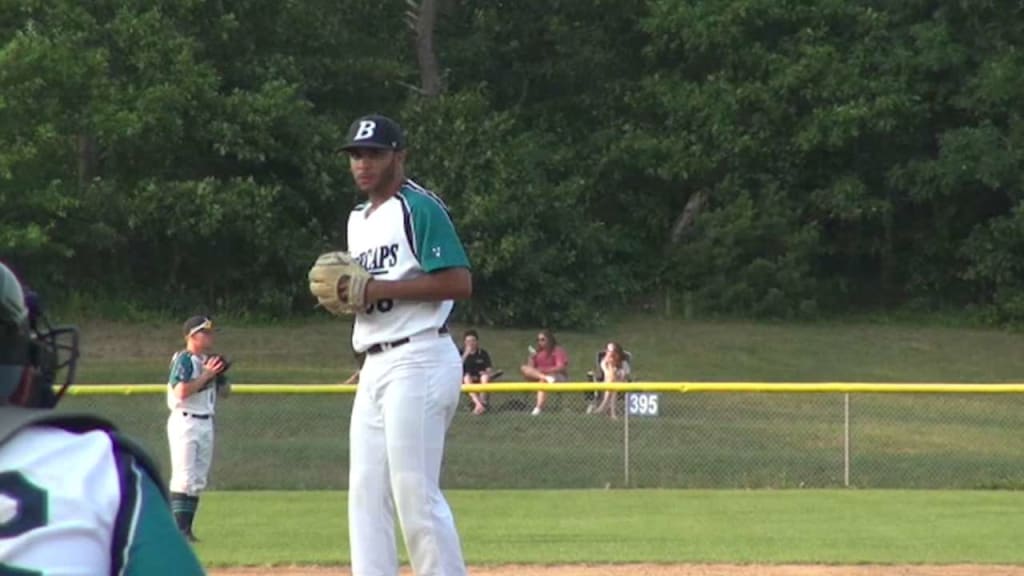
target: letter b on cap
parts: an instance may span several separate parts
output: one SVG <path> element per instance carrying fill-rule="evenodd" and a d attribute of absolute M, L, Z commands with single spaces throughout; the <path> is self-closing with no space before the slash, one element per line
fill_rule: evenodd
<path fill-rule="evenodd" d="M 363 120 L 359 125 L 353 140 L 361 140 L 373 137 L 376 126 L 375 122 L 367 120 Z"/>

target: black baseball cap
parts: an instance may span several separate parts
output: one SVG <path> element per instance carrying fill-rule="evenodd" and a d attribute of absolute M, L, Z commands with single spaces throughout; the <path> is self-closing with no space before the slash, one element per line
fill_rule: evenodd
<path fill-rule="evenodd" d="M 213 321 L 209 317 L 203 316 L 194 316 L 186 320 L 183 326 L 183 332 L 185 337 L 187 338 L 202 331 L 212 332 L 214 329 Z"/>
<path fill-rule="evenodd" d="M 394 121 L 387 117 L 377 114 L 371 114 L 359 118 L 350 125 L 342 150 L 348 150 L 360 148 L 368 148 L 394 150 L 403 150 L 406 145 L 405 135 L 401 127 Z"/>

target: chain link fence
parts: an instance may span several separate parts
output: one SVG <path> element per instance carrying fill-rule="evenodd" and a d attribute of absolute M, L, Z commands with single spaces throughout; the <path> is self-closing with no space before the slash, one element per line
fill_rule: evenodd
<path fill-rule="evenodd" d="M 485 489 L 640 488 L 908 488 L 1024 489 L 1024 394 L 776 393 L 702 393 L 618 394 L 618 418 L 586 413 L 587 400 L 581 392 L 550 393 L 546 412 L 532 417 L 533 393 L 492 393 L 488 413 L 474 416 L 469 400 L 463 402 L 450 430 L 443 479 L 445 488 Z M 211 481 L 212 489 L 345 489 L 347 484 L 348 431 L 352 394 L 236 394 L 218 403 L 215 452 Z M 167 411 L 163 395 L 74 395 L 62 401 L 61 410 L 94 412 L 109 418 L 150 450 L 166 474 L 169 470 L 166 430 Z"/>

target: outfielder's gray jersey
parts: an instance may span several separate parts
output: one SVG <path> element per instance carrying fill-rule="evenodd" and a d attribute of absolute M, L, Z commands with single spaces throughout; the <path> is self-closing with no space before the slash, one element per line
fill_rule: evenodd
<path fill-rule="evenodd" d="M 205 415 L 211 415 L 215 412 L 216 388 L 213 381 L 205 388 L 182 399 L 176 398 L 173 394 L 173 389 L 177 384 L 193 380 L 199 376 L 202 372 L 206 356 L 193 354 L 187 350 L 182 350 L 174 354 L 170 363 L 170 372 L 166 394 L 168 409 L 173 410 L 181 410 L 191 413 Z"/>
<path fill-rule="evenodd" d="M 383 280 L 401 280 L 415 278 L 444 268 L 469 267 L 468 259 L 455 230 L 446 206 L 439 197 L 410 180 L 406 180 L 398 193 L 370 211 L 370 203 L 359 204 L 350 215 L 347 228 L 349 253 L 370 273 Z M 357 315 L 352 340 L 353 348 L 361 353 L 375 344 L 390 342 L 439 328 L 444 325 L 453 308 L 452 300 L 437 302 L 390 300 L 377 301 Z"/>
<path fill-rule="evenodd" d="M 211 380 L 206 387 L 182 399 L 176 398 L 173 394 L 174 387 L 197 378 L 202 372 L 207 357 L 182 350 L 174 355 L 171 362 L 167 393 L 167 403 L 171 411 L 168 418 L 167 429 L 172 469 L 169 487 L 172 492 L 195 496 L 205 489 L 212 462 L 214 443 L 214 430 L 213 417 L 217 393 L 215 382 Z"/>

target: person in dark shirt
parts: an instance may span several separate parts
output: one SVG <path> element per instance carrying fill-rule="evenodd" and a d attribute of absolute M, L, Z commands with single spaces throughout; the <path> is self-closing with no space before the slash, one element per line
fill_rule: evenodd
<path fill-rule="evenodd" d="M 464 334 L 461 354 L 463 362 L 463 384 L 487 384 L 496 376 L 489 353 L 479 346 L 479 335 L 475 330 L 469 329 Z M 474 404 L 473 413 L 478 415 L 486 412 L 488 405 L 487 393 L 470 392 L 470 397 Z"/>

